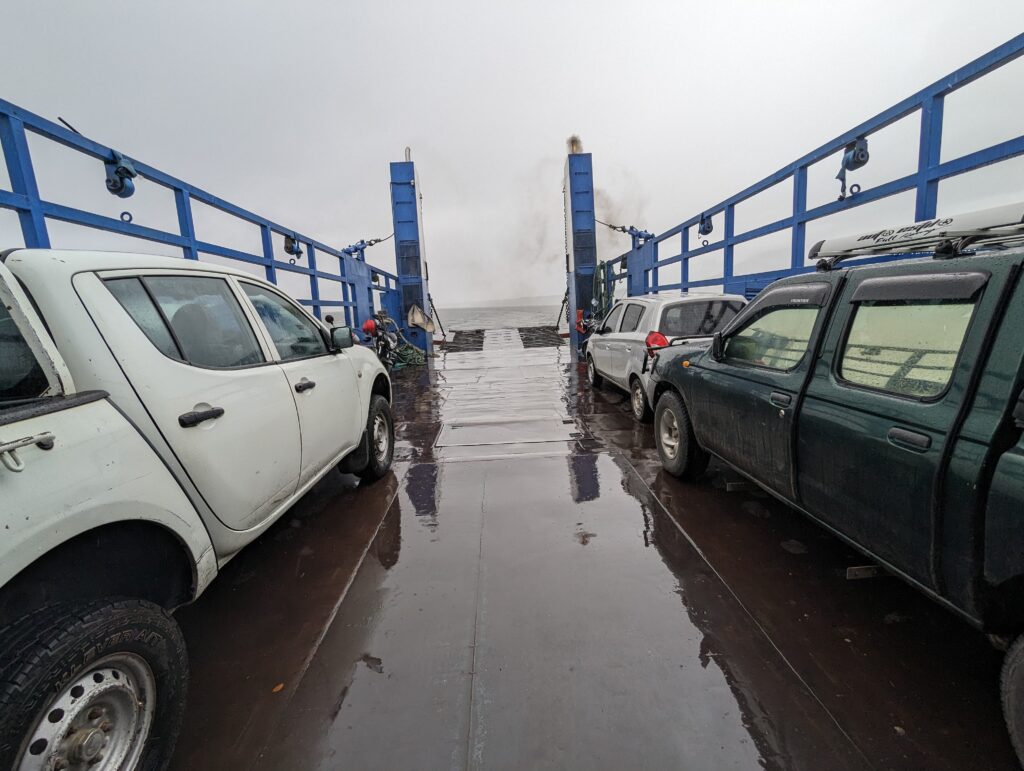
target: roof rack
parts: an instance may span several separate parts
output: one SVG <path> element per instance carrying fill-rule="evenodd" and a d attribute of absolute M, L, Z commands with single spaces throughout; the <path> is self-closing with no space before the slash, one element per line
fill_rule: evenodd
<path fill-rule="evenodd" d="M 809 250 L 808 260 L 818 259 L 817 267 L 818 271 L 827 271 L 843 260 L 862 256 L 923 253 L 932 252 L 937 259 L 959 256 L 967 246 L 982 242 L 992 246 L 1017 242 L 1024 244 L 1024 202 L 943 218 L 936 218 L 896 228 L 887 228 L 863 234 L 820 241 Z"/>

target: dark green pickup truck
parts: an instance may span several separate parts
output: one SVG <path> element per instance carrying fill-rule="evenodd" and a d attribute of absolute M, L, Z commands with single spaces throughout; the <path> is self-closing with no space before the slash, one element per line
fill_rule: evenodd
<path fill-rule="evenodd" d="M 678 477 L 695 478 L 715 455 L 764 489 L 814 519 L 875 560 L 987 632 L 1008 638 L 1024 632 L 1024 291 L 1021 205 L 1010 220 L 1002 209 L 995 231 L 942 219 L 898 242 L 903 229 L 815 246 L 811 257 L 823 257 L 817 272 L 783 279 L 770 285 L 707 345 L 671 345 L 656 352 L 652 382 L 657 446 L 665 469 Z M 1024 757 L 1024 635 L 1011 646 L 1003 670 L 1003 707 L 1019 757 Z M 935 248 L 937 256 L 844 269 L 836 263 L 846 257 Z"/>

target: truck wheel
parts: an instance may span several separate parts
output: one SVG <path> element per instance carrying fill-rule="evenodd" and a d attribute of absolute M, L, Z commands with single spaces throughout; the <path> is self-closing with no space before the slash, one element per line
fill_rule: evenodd
<path fill-rule="evenodd" d="M 1004 718 L 1006 722 L 1011 740 L 1020 763 L 1024 766 L 1024 634 L 1011 645 L 1004 659 L 1001 677 L 1001 694 Z"/>
<path fill-rule="evenodd" d="M 633 416 L 638 422 L 645 423 L 651 422 L 653 413 L 648 404 L 642 382 L 639 378 L 634 377 L 631 383 L 630 389 L 631 397 L 631 408 Z"/>
<path fill-rule="evenodd" d="M 368 443 L 368 461 L 365 467 L 353 472 L 367 483 L 372 483 L 387 474 L 391 467 L 394 451 L 394 425 L 389 403 L 383 396 L 375 395 L 371 400 L 366 431 Z"/>
<path fill-rule="evenodd" d="M 587 360 L 587 368 L 588 380 L 592 388 L 600 388 L 604 382 L 604 378 L 598 373 L 592 356 L 588 355 Z"/>
<path fill-rule="evenodd" d="M 660 458 L 664 469 L 674 476 L 689 480 L 697 479 L 706 469 L 711 458 L 696 442 L 688 413 L 680 397 L 674 391 L 667 391 L 658 400 L 655 412 L 655 437 Z"/>
<path fill-rule="evenodd" d="M 167 611 L 147 601 L 109 598 L 85 603 L 52 606 L 36 611 L 0 631 L 0 767 L 20 770 L 93 768 L 161 770 L 169 763 L 184 712 L 188 675 L 187 651 L 179 629 Z"/>

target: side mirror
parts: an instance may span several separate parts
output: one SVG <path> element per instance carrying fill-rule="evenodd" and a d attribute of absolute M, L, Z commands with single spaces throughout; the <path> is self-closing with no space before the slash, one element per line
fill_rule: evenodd
<path fill-rule="evenodd" d="M 355 343 L 353 332 L 351 328 L 347 326 L 340 326 L 331 329 L 331 342 L 334 349 L 339 350 L 353 347 Z"/>
<path fill-rule="evenodd" d="M 711 354 L 713 359 L 720 362 L 724 357 L 724 344 L 722 334 L 721 332 L 715 332 L 712 339 Z"/>

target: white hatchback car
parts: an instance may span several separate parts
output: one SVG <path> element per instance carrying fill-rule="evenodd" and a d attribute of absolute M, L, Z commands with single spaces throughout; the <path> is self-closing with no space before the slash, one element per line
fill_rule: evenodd
<path fill-rule="evenodd" d="M 618 301 L 595 329 L 584 348 L 591 386 L 600 386 L 605 380 L 629 392 L 631 396 L 631 408 L 635 419 L 648 422 L 652 414 L 648 390 L 650 369 L 644 364 L 652 349 L 665 346 L 674 338 L 696 339 L 712 337 L 715 332 L 720 330 L 740 311 L 747 301 L 742 295 L 661 294 L 626 298 Z"/>

